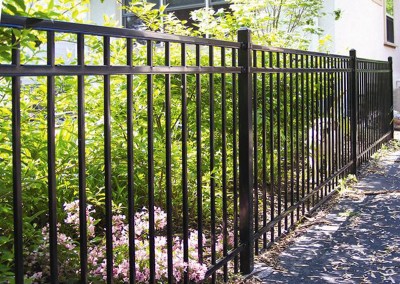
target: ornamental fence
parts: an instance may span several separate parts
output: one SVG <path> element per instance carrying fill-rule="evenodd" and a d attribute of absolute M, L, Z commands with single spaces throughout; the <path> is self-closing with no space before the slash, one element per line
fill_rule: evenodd
<path fill-rule="evenodd" d="M 233 42 L 2 15 L 0 26 L 3 44 L 0 56 L 1 111 L 0 200 L 3 216 L 0 267 L 5 278 L 0 280 L 21 283 L 30 279 L 39 282 L 127 282 L 132 283 L 226 281 L 231 273 L 249 274 L 253 269 L 254 257 L 296 226 L 300 219 L 316 209 L 334 193 L 341 179 L 356 171 L 384 142 L 393 138 L 392 63 L 358 58 L 355 51 L 345 56 L 261 46 L 251 43 L 251 32 L 246 29 L 238 30 L 238 42 Z"/>

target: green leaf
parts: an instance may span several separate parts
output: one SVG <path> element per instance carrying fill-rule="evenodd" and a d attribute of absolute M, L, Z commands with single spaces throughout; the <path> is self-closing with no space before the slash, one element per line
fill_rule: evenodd
<path fill-rule="evenodd" d="M 14 15 L 18 15 L 18 11 L 16 7 L 10 4 L 3 4 L 3 9 L 6 10 L 9 14 Z"/>
<path fill-rule="evenodd" d="M 48 5 L 48 10 L 51 11 L 54 7 L 54 0 L 50 0 L 49 4 Z"/>
<path fill-rule="evenodd" d="M 75 19 L 77 18 L 78 14 L 78 10 L 74 10 L 72 14 L 72 18 Z"/>
<path fill-rule="evenodd" d="M 14 3 L 18 5 L 22 10 L 23 11 L 25 12 L 26 10 L 26 6 L 24 2 L 24 0 L 14 0 Z"/>
<path fill-rule="evenodd" d="M 12 32 L 14 36 L 18 39 L 20 39 L 22 33 L 21 30 L 15 29 L 13 29 Z"/>

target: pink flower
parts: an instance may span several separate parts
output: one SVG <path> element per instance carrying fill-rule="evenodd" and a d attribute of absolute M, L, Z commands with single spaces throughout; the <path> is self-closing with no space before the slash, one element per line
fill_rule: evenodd
<path fill-rule="evenodd" d="M 76 200 L 70 203 L 64 203 L 64 209 L 66 213 L 67 211 L 67 216 L 65 220 L 64 220 L 66 224 L 71 224 L 78 234 L 79 234 L 79 225 L 80 221 L 79 212 L 79 200 Z M 88 228 L 88 234 L 90 237 L 94 237 L 95 233 L 94 218 L 89 215 L 95 212 L 92 205 L 88 204 L 86 207 L 87 224 Z"/>
<path fill-rule="evenodd" d="M 40 280 L 42 278 L 43 274 L 43 272 L 37 272 L 33 274 L 30 278 L 33 280 Z"/>
<path fill-rule="evenodd" d="M 68 249 L 71 250 L 75 249 L 75 244 L 73 244 L 73 240 L 69 237 L 62 233 L 61 233 L 59 234 L 58 235 L 58 240 L 59 244 L 64 246 Z"/>
<path fill-rule="evenodd" d="M 184 262 L 183 257 L 183 243 L 181 238 L 176 236 L 173 240 L 173 274 L 175 282 L 181 282 L 185 272 L 189 272 L 189 279 L 194 282 L 203 281 L 208 266 L 198 262 L 198 231 L 191 231 L 189 237 L 189 262 Z M 129 231 L 125 214 L 113 215 L 112 221 L 113 243 L 114 253 L 113 278 L 117 283 L 129 282 L 129 261 L 128 257 Z M 135 278 L 138 283 L 147 283 L 150 277 L 149 262 L 149 241 L 148 237 L 149 227 L 149 210 L 145 208 L 135 214 L 135 261 L 136 273 Z M 88 235 L 94 238 L 89 239 L 88 260 L 91 275 L 106 280 L 107 275 L 106 246 L 104 235 L 94 239 L 97 221 L 89 215 L 95 211 L 89 204 L 86 211 L 88 224 Z M 157 282 L 163 283 L 167 281 L 168 267 L 168 260 L 167 237 L 161 234 L 167 223 L 166 213 L 160 207 L 154 207 L 154 218 L 155 228 L 158 232 L 155 238 L 155 277 Z M 30 278 L 39 280 L 48 276 L 50 272 L 48 267 L 35 264 L 48 258 L 48 236 L 49 228 L 47 224 L 42 230 L 44 240 L 37 251 L 28 256 L 30 270 L 39 266 L 42 271 L 29 271 Z M 67 215 L 64 222 L 71 225 L 75 230 L 74 235 L 79 234 L 79 201 L 64 204 L 64 209 Z M 79 259 L 69 259 L 79 255 L 78 248 L 73 238 L 64 232 L 58 234 L 59 244 L 65 247 L 70 253 L 64 264 L 75 263 Z M 71 269 L 60 269 L 61 274 L 65 273 L 66 278 Z M 203 246 L 207 240 L 203 234 Z M 79 274 L 79 269 L 75 269 L 74 273 Z M 221 244 L 222 237 L 217 238 Z M 56 227 L 60 230 L 61 224 Z"/>
<path fill-rule="evenodd" d="M 162 209 L 158 207 L 154 207 L 154 212 L 155 228 L 159 230 L 164 229 L 167 224 L 167 215 Z"/>

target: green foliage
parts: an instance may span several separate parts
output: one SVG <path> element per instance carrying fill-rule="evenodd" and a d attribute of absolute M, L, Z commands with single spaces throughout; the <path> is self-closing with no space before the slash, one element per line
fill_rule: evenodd
<path fill-rule="evenodd" d="M 139 0 L 132 0 L 128 6 L 124 5 L 123 1 L 117 0 L 122 6 L 123 8 L 139 17 L 143 22 L 148 30 L 155 31 L 161 31 L 167 33 L 182 35 L 195 36 L 201 36 L 201 32 L 195 30 L 191 27 L 187 26 L 187 20 L 180 20 L 172 13 L 166 13 L 165 10 L 167 6 L 163 5 L 160 6 L 159 9 L 155 9 L 155 3 L 148 3 L 147 1 Z"/>
<path fill-rule="evenodd" d="M 14 15 L 32 17 L 40 18 L 45 19 L 55 19 L 63 21 L 71 21 L 72 18 L 74 22 L 84 22 L 88 11 L 90 0 L 69 1 L 71 0 L 39 0 L 35 1 L 29 0 L 3 0 L 3 12 L 10 15 Z"/>
<path fill-rule="evenodd" d="M 386 13 L 392 16 L 394 16 L 393 0 L 385 0 Z"/>
<path fill-rule="evenodd" d="M 124 8 L 138 16 L 146 25 L 151 31 L 163 31 L 170 33 L 185 35 L 202 36 L 206 36 L 219 39 L 232 40 L 236 40 L 237 34 L 237 30 L 242 27 L 250 28 L 253 32 L 253 41 L 256 43 L 270 46 L 306 49 L 310 43 L 311 35 L 323 33 L 315 21 L 321 14 L 322 4 L 322 0 L 287 0 L 283 1 L 277 0 L 262 1 L 246 0 L 230 0 L 230 10 L 220 9 L 216 11 L 215 10 L 206 8 L 195 10 L 191 13 L 191 18 L 194 22 L 195 29 L 186 26 L 186 21 L 181 21 L 170 13 L 165 13 L 165 6 L 162 6 L 158 9 L 154 9 L 155 4 L 139 0 L 134 0 L 130 5 Z"/>
<path fill-rule="evenodd" d="M 338 191 L 340 194 L 344 194 L 350 190 L 352 190 L 352 189 L 357 182 L 358 181 L 356 176 L 352 174 L 351 174 L 346 177 L 342 179 L 339 180 L 339 183 L 337 187 Z"/>
<path fill-rule="evenodd" d="M 341 18 L 342 14 L 342 10 L 341 9 L 338 9 L 333 11 L 334 12 L 335 20 L 339 20 Z"/>
<path fill-rule="evenodd" d="M 321 15 L 322 1 L 318 0 L 306 1 L 308 0 L 290 0 L 282 1 L 278 0 L 262 1 L 240 0 L 231 0 L 230 11 L 219 10 L 215 12 L 211 10 L 204 9 L 193 12 L 192 16 L 200 30 L 204 33 L 212 35 L 218 38 L 224 38 L 235 39 L 237 30 L 241 27 L 245 27 L 250 28 L 253 32 L 253 42 L 269 46 L 300 48 L 306 49 L 310 41 L 310 35 L 322 33 L 314 19 Z"/>

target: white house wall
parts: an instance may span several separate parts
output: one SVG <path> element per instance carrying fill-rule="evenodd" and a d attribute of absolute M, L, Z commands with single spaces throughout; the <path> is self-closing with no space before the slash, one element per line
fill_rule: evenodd
<path fill-rule="evenodd" d="M 380 60 L 387 60 L 390 55 L 393 59 L 393 73 L 395 93 L 394 97 L 396 110 L 400 110 L 400 0 L 394 0 L 394 18 L 395 40 L 395 47 L 385 45 L 385 16 L 384 7 L 382 4 L 383 0 L 324 0 L 325 12 L 327 14 L 319 19 L 319 26 L 325 30 L 325 34 L 330 34 L 332 38 L 332 42 L 328 46 L 331 53 L 346 55 L 349 54 L 350 49 L 356 49 L 358 57 Z M 339 19 L 335 21 L 335 12 L 341 10 L 341 15 Z"/>

